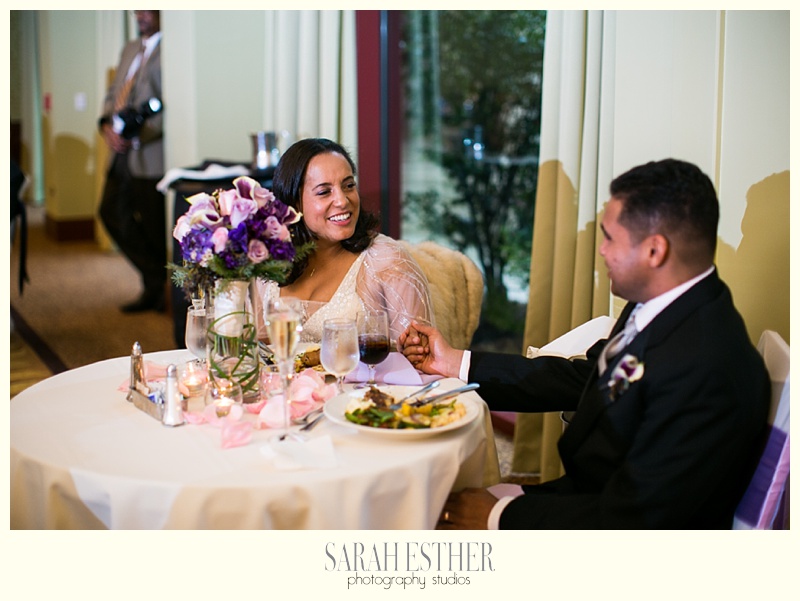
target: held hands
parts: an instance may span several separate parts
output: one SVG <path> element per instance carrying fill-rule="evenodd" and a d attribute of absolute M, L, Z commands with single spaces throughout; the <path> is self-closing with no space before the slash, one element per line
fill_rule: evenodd
<path fill-rule="evenodd" d="M 442 375 L 446 377 L 458 377 L 460 369 L 463 351 L 452 348 L 436 328 L 413 321 L 409 327 L 400 335 L 397 346 L 415 368 L 425 373 Z"/>

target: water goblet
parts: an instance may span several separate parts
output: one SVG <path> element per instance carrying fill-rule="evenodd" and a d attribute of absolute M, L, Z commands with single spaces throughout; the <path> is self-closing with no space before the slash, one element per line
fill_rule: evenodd
<path fill-rule="evenodd" d="M 206 357 L 208 341 L 208 323 L 207 314 L 205 308 L 193 306 L 187 309 L 187 314 L 185 334 L 185 342 L 188 350 L 197 357 L 197 363 L 202 366 L 206 364 Z"/>
<path fill-rule="evenodd" d="M 375 376 L 375 367 L 389 356 L 390 348 L 388 321 L 387 313 L 382 310 L 359 312 L 357 316 L 358 342 L 361 361 L 369 366 L 369 377 L 367 383 L 357 387 L 362 388 L 376 385 Z"/>
<path fill-rule="evenodd" d="M 320 356 L 321 362 L 326 371 L 336 377 L 338 394 L 344 393 L 343 384 L 344 377 L 358 366 L 360 356 L 357 326 L 355 320 L 340 318 L 324 320 Z"/>

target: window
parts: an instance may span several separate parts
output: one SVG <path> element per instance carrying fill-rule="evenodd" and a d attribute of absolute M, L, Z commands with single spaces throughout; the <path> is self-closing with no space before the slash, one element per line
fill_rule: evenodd
<path fill-rule="evenodd" d="M 528 284 L 539 147 L 542 69 L 546 11 L 405 11 L 392 17 L 402 19 L 399 29 L 402 131 L 400 135 L 401 168 L 400 172 L 401 238 L 414 242 L 429 239 L 464 252 L 478 264 L 484 274 L 486 286 L 481 322 L 472 347 L 520 352 L 528 293 Z"/>

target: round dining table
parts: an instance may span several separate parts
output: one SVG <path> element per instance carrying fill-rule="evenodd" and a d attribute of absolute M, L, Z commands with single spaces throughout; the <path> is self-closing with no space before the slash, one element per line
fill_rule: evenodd
<path fill-rule="evenodd" d="M 488 407 L 475 391 L 461 397 L 479 407 L 479 415 L 464 426 L 424 436 L 398 437 L 363 431 L 326 417 L 306 435 L 329 451 L 320 465 L 279 462 L 272 450 L 277 431 L 273 429 L 254 429 L 248 443 L 223 449 L 219 427 L 206 423 L 167 427 L 128 401 L 124 384 L 130 374 L 130 358 L 122 356 L 57 374 L 21 392 L 10 402 L 10 525 L 17 529 L 432 529 L 449 493 L 467 487 L 491 486 L 499 481 L 499 469 Z M 182 365 L 193 358 L 187 350 L 146 353 L 145 361 L 159 365 Z M 440 391 L 464 384 L 459 379 L 442 379 Z"/>

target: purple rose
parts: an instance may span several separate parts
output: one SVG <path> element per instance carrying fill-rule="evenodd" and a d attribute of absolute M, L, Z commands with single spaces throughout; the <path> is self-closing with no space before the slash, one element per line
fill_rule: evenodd
<path fill-rule="evenodd" d="M 256 202 L 253 200 L 238 197 L 232 202 L 230 215 L 231 225 L 234 229 L 242 223 L 246 221 L 251 215 L 255 214 L 258 208 Z"/>

